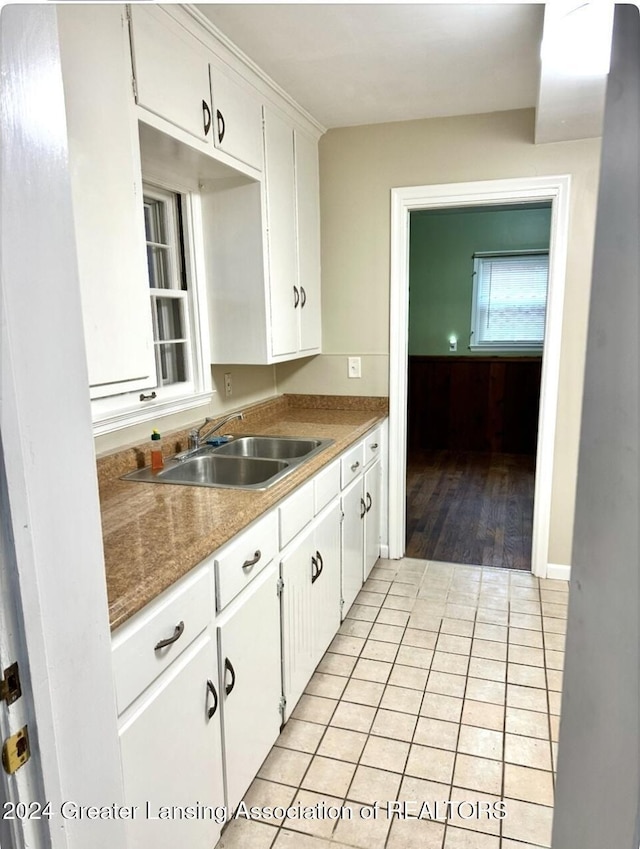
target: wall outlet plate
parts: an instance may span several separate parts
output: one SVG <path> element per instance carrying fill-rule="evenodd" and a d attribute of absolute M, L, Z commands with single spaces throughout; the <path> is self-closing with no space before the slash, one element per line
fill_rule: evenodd
<path fill-rule="evenodd" d="M 361 357 L 348 357 L 348 378 L 361 378 Z"/>
<path fill-rule="evenodd" d="M 225 373 L 224 375 L 225 397 L 232 397 L 232 378 L 231 373 Z"/>

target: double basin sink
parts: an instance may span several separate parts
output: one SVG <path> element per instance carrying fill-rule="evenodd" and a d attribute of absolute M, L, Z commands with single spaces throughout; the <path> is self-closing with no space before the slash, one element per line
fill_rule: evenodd
<path fill-rule="evenodd" d="M 125 475 L 123 479 L 159 483 L 260 490 L 266 489 L 276 483 L 287 474 L 334 442 L 330 439 L 241 435 L 217 447 L 209 445 L 166 459 L 163 470 L 154 473 L 149 467 Z"/>

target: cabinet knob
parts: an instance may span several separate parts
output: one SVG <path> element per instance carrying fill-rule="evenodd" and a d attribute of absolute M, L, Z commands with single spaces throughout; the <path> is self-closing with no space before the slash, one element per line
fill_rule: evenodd
<path fill-rule="evenodd" d="M 357 461 L 351 465 L 351 469 L 354 473 L 359 467 L 361 462 Z"/>
<path fill-rule="evenodd" d="M 375 442 L 370 445 L 371 450 L 375 450 L 378 449 L 379 445 L 379 443 Z"/>
<path fill-rule="evenodd" d="M 154 647 L 154 651 L 158 651 L 174 643 L 179 639 L 182 634 L 184 630 L 184 622 L 180 621 L 175 627 L 174 632 L 172 636 L 159 641 Z"/>

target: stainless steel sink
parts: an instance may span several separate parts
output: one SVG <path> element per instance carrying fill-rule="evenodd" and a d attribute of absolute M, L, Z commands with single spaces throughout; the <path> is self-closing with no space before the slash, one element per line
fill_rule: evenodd
<path fill-rule="evenodd" d="M 251 436 L 240 436 L 218 447 L 207 446 L 165 460 L 165 468 L 158 472 L 152 472 L 150 468 L 141 469 L 123 476 L 124 479 L 158 483 L 261 490 L 271 486 L 302 463 L 332 444 L 334 440 L 307 438 Z"/>
<path fill-rule="evenodd" d="M 240 436 L 214 450 L 217 455 L 235 456 L 287 460 L 298 460 L 306 458 L 330 440 L 302 438 L 258 436 Z"/>

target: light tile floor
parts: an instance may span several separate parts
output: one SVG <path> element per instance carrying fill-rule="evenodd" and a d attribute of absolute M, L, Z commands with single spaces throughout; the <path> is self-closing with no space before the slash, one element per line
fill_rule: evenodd
<path fill-rule="evenodd" d="M 550 846 L 568 595 L 567 582 L 538 579 L 524 572 L 406 559 L 399 561 L 379 560 L 244 799 L 249 806 L 332 805 L 352 813 L 352 819 L 233 820 L 224 832 L 217 849 L 328 849 L 340 845 L 372 849 L 532 849 Z M 423 802 L 442 803 L 432 819 L 387 816 L 387 801 L 418 803 L 406 809 L 416 815 Z M 505 801 L 506 818 L 473 817 L 471 803 L 453 807 L 447 817 L 443 803 L 447 801 L 470 803 Z M 377 817 L 365 819 L 375 801 L 381 803 Z"/>

